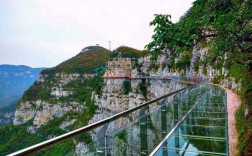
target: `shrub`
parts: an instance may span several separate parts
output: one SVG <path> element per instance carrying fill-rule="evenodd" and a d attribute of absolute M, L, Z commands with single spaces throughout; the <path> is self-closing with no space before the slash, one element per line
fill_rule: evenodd
<path fill-rule="evenodd" d="M 129 80 L 125 80 L 127 81 L 124 81 L 123 86 L 124 94 L 130 94 L 128 93 L 132 91 L 131 85 L 131 82 Z"/>

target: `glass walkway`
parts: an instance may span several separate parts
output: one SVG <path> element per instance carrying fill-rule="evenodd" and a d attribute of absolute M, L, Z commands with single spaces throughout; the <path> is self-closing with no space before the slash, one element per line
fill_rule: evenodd
<path fill-rule="evenodd" d="M 25 151 L 32 151 L 34 155 L 52 155 L 52 151 L 56 150 L 58 146 L 67 146 L 68 152 L 62 153 L 58 151 L 58 155 L 72 155 L 79 156 L 86 155 L 91 156 L 95 155 L 99 156 L 144 155 L 171 156 L 187 156 L 210 155 L 228 155 L 227 119 L 226 102 L 226 92 L 219 87 L 201 84 L 193 87 L 188 87 L 179 91 L 146 103 L 129 111 L 122 112 L 97 123 L 89 125 L 79 130 L 57 137 L 45 142 L 12 154 L 10 155 L 18 155 Z M 84 143 L 87 135 L 92 137 L 92 142 L 88 143 Z"/>
<path fill-rule="evenodd" d="M 204 98 L 195 108 L 190 114 L 185 121 L 182 122 L 169 137 L 165 140 L 160 148 L 153 154 L 158 156 L 169 155 L 175 156 L 178 155 L 184 156 L 211 155 L 228 155 L 227 123 L 226 102 L 226 97 L 225 92 L 218 87 L 208 87 L 210 88 L 208 92 Z"/>

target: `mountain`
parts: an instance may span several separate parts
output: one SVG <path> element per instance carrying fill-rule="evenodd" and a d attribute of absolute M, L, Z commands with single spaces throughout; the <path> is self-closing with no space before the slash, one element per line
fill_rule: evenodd
<path fill-rule="evenodd" d="M 138 50 L 128 47 L 118 47 L 115 51 L 111 52 L 104 48 L 95 46 L 84 48 L 79 54 L 55 67 L 43 70 L 37 81 L 27 90 L 17 104 L 13 125 L 0 129 L 0 143 L 2 150 L 0 147 L 0 153 L 7 154 L 12 152 L 54 137 L 95 122 L 119 112 L 139 105 L 146 101 L 153 99 L 186 86 L 175 81 L 171 81 L 167 82 L 158 80 L 151 80 L 147 82 L 141 80 L 113 79 L 107 79 L 102 77 L 117 75 L 122 76 L 138 76 L 142 74 L 147 75 L 167 75 L 171 74 L 176 75 L 180 75 L 189 74 L 195 72 L 194 67 L 198 59 L 194 59 L 200 55 L 205 56 L 203 48 L 198 49 L 194 46 L 189 62 L 190 68 L 180 69 L 172 68 L 166 63 L 170 59 L 164 54 L 160 54 L 155 62 L 150 62 L 151 56 L 148 52 Z M 73 150 L 78 156 L 86 151 L 85 144 L 89 143 L 97 139 L 105 131 L 109 134 L 116 130 L 121 128 L 124 124 L 130 122 L 128 118 L 123 118 L 117 122 L 106 127 L 92 131 L 92 133 L 86 134 L 65 142 L 59 146 L 55 146 L 45 151 L 44 155 L 50 155 L 65 154 Z M 221 74 L 217 69 L 208 68 L 207 73 L 202 72 L 201 66 L 198 75 L 204 77 L 210 77 L 210 81 L 212 81 Z M 230 80 L 221 82 L 225 85 L 231 84 L 230 88 L 239 89 L 238 85 L 231 79 Z M 95 73 L 96 69 L 103 67 L 106 65 L 106 70 L 99 73 Z M 139 136 L 131 132 L 127 132 L 127 135 L 133 136 L 133 138 L 139 139 Z M 116 138 L 120 144 L 127 144 L 124 139 Z M 125 149 L 126 154 L 130 152 L 129 149 Z M 149 108 L 151 110 L 158 106 L 154 106 Z M 150 129 L 153 134 L 157 132 Z M 113 150 L 118 150 L 116 146 Z"/>
<path fill-rule="evenodd" d="M 0 153 L 4 155 L 31 145 L 48 139 L 54 136 L 57 136 L 66 132 L 88 124 L 88 122 L 95 112 L 96 108 L 92 99 L 92 95 L 95 92 L 100 92 L 102 79 L 101 80 L 101 75 L 104 70 L 99 70 L 99 72 L 95 69 L 103 69 L 109 58 L 110 51 L 100 46 L 91 46 L 85 48 L 77 55 L 52 68 L 42 70 L 37 80 L 25 92 L 18 102 L 16 108 L 14 121 L 14 125 L 9 125 L 1 129 L 0 130 Z M 65 147 L 61 152 L 68 151 L 70 147 Z M 91 139 L 89 135 L 87 135 L 85 141 L 90 141 Z M 19 144 L 13 143 L 15 142 L 19 142 Z M 54 155 L 52 152 L 50 155 Z"/>
<path fill-rule="evenodd" d="M 166 64 L 170 58 L 164 54 L 160 54 L 155 62 L 150 61 L 151 55 L 145 51 L 141 51 L 128 47 L 118 47 L 115 51 L 111 52 L 101 47 L 89 47 L 85 48 L 77 55 L 53 68 L 43 70 L 37 81 L 27 90 L 19 101 L 16 108 L 15 114 L 14 125 L 0 129 L 0 145 L 1 145 L 0 152 L 6 154 L 65 133 L 83 126 L 90 124 L 127 109 L 132 108 L 149 100 L 154 99 L 168 93 L 185 87 L 187 85 L 172 81 L 150 80 L 150 81 L 119 79 L 106 79 L 106 76 L 118 75 L 123 77 L 145 75 L 189 75 L 196 72 L 195 66 L 200 59 L 205 57 L 207 49 L 206 47 L 198 48 L 195 46 L 192 51 L 192 54 L 189 58 L 189 67 L 183 69 L 174 67 L 170 68 L 170 64 Z M 43 154 L 50 155 L 65 154 L 72 151 L 80 155 L 88 150 L 85 145 L 101 137 L 104 131 L 109 134 L 123 127 L 125 123 L 130 122 L 128 118 L 123 118 L 116 122 L 106 127 L 96 129 L 91 133 L 76 137 L 65 142 L 58 146 L 46 150 Z M 216 81 L 215 79 L 224 73 L 218 70 L 208 66 L 207 73 L 204 72 L 200 66 L 197 75 L 205 78 L 209 77 L 211 82 Z M 221 84 L 227 87 L 229 83 L 234 90 L 239 90 L 239 86 L 232 78 L 225 81 L 221 80 Z M 139 140 L 137 133 L 127 131 L 127 135 Z M 106 63 L 106 70 L 99 73 L 93 73 L 96 69 L 104 66 Z M 119 144 L 127 144 L 127 139 L 120 139 L 120 137 L 115 137 Z M 155 128 L 147 130 L 155 135 Z M 125 147 L 125 153 L 130 153 L 130 150 Z M 151 112 L 156 106 L 154 105 L 149 108 Z M 120 147 L 115 146 L 113 150 L 117 151 Z M 139 127 L 135 127 L 137 131 Z M 19 143 L 16 145 L 17 139 Z M 132 116 L 133 119 L 137 117 Z"/>
<path fill-rule="evenodd" d="M 15 102 L 12 102 L 7 105 L 0 108 L 0 127 L 2 127 L 8 124 L 13 123 L 14 115 L 16 107 L 16 105 L 17 101 L 13 101 Z"/>
<path fill-rule="evenodd" d="M 251 74 L 252 65 L 251 58 L 251 10 L 251 1 L 208 1 L 196 0 L 192 8 L 176 23 L 171 23 L 169 15 L 157 15 L 151 25 L 156 26 L 153 41 L 148 46 L 152 53 L 141 51 L 128 47 L 121 47 L 112 52 L 104 48 L 97 46 L 84 48 L 79 54 L 55 67 L 43 70 L 37 81 L 27 90 L 18 102 L 15 113 L 14 124 L 0 129 L 0 153 L 4 155 L 65 133 L 100 120 L 126 109 L 132 108 L 146 101 L 176 90 L 185 87 L 184 85 L 172 80 L 167 82 L 161 80 L 117 79 L 109 79 L 108 77 L 115 76 L 126 77 L 144 75 L 153 75 L 162 76 L 169 75 L 208 78 L 210 83 L 219 84 L 226 88 L 232 89 L 241 95 L 244 103 L 236 113 L 237 126 L 239 137 L 239 144 L 240 152 L 251 150 L 252 134 L 251 127 L 252 114 L 251 99 L 252 95 Z M 140 126 L 132 127 L 131 131 L 121 131 L 121 133 L 111 133 L 137 118 L 133 115 L 126 116 L 119 119 L 108 126 L 98 128 L 89 133 L 75 137 L 42 151 L 44 155 L 66 155 L 69 151 L 74 155 L 83 155 L 90 149 L 98 151 L 94 146 L 104 142 L 97 142 L 89 146 L 85 145 L 99 138 L 106 132 L 109 139 L 115 141 L 110 151 L 123 155 L 132 154 L 129 148 L 135 145 L 128 145 L 127 139 L 132 139 L 139 145 L 140 136 L 136 132 L 140 131 Z M 154 139 L 148 142 L 148 146 L 153 146 L 156 139 L 162 133 L 155 131 L 155 124 L 147 128 L 148 135 L 152 135 Z M 157 117 L 149 116 L 148 123 L 158 122 Z M 149 112 L 161 105 L 158 101 L 157 105 L 148 107 Z M 105 71 L 95 72 L 105 67 Z M 174 114 L 167 114 L 172 119 Z M 204 151 L 204 148 L 200 149 L 197 151 Z"/>
<path fill-rule="evenodd" d="M 21 65 L 0 65 L 0 107 L 5 106 L 12 102 L 16 101 L 21 97 L 25 90 L 27 90 L 38 78 L 39 74 L 44 68 L 32 68 L 27 66 Z"/>
<path fill-rule="evenodd" d="M 17 109 L 15 115 L 14 124 L 17 125 L 23 124 L 29 120 L 34 118 L 33 124 L 38 128 L 42 125 L 47 123 L 53 116 L 62 116 L 66 113 L 72 110 L 73 106 L 77 111 L 81 111 L 84 102 L 90 101 L 90 94 L 93 91 L 86 87 L 98 87 L 98 85 L 94 86 L 96 84 L 88 84 L 92 79 L 96 75 L 92 73 L 97 69 L 105 65 L 108 59 L 109 55 L 109 50 L 98 46 L 91 46 L 83 49 L 79 54 L 72 58 L 62 63 L 55 67 L 43 70 L 37 81 L 26 91 L 22 97 L 17 105 Z M 51 108 L 45 112 L 44 107 Z M 36 110 L 31 110 L 31 107 L 35 109 Z M 88 104 L 92 105 L 91 103 Z"/>

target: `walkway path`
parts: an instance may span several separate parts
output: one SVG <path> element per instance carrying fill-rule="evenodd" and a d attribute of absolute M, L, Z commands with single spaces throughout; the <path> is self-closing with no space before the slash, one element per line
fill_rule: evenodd
<path fill-rule="evenodd" d="M 187 84 L 191 85 L 196 83 L 197 82 L 187 81 L 189 80 L 185 81 L 187 80 L 180 80 L 168 77 L 159 77 L 153 76 L 153 77 L 151 76 L 139 77 L 123 76 L 102 76 L 102 78 L 107 79 L 123 79 L 121 78 L 128 79 L 150 79 L 165 80 L 171 80 L 176 81 L 182 84 Z"/>
<path fill-rule="evenodd" d="M 236 130 L 235 123 L 235 113 L 239 106 L 241 102 L 238 96 L 232 91 L 228 89 L 225 89 L 227 93 L 227 100 L 228 118 L 228 123 L 229 141 L 229 148 L 230 156 L 237 156 L 239 155 L 237 146 L 238 140 L 238 134 Z"/>
<path fill-rule="evenodd" d="M 235 125 L 236 121 L 235 120 L 235 113 L 238 108 L 239 107 L 241 103 L 240 99 L 237 94 L 233 92 L 233 91 L 223 87 L 224 86 L 218 85 L 219 86 L 226 90 L 227 96 L 227 101 L 228 119 L 228 123 L 229 147 L 229 152 L 230 156 L 239 156 L 238 145 L 238 134 Z"/>

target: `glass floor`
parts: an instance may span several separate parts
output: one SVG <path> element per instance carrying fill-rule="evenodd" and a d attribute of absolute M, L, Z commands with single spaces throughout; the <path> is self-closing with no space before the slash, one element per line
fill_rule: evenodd
<path fill-rule="evenodd" d="M 186 156 L 217 155 L 228 155 L 227 123 L 226 102 L 226 96 L 224 90 L 218 87 L 211 86 L 209 91 L 206 96 L 205 100 L 197 104 L 195 108 L 189 115 L 168 138 L 161 147 L 156 153 L 155 155 L 160 156 Z"/>

